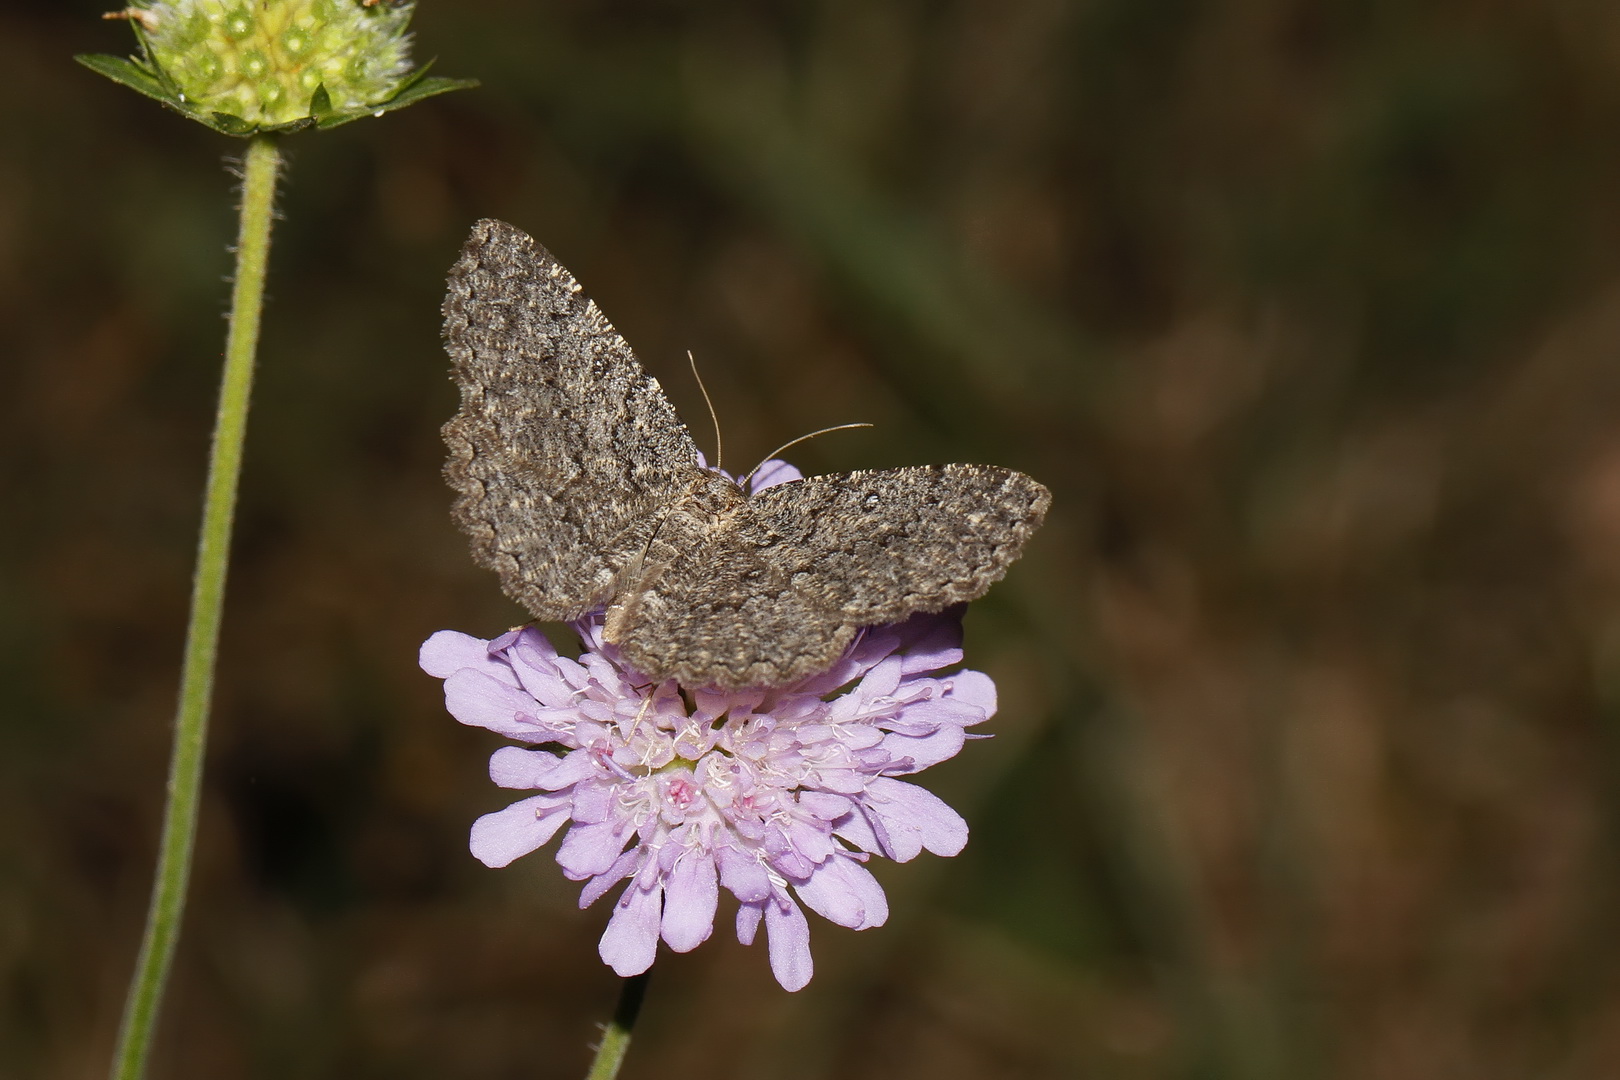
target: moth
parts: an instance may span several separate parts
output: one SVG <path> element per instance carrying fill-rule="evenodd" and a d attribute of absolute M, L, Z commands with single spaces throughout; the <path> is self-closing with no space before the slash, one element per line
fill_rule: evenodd
<path fill-rule="evenodd" d="M 694 441 L 658 385 L 568 271 L 527 234 L 498 220 L 479 220 L 448 277 L 443 337 L 461 397 L 460 411 L 442 428 L 449 454 L 444 473 L 455 493 L 453 519 L 469 537 L 475 562 L 496 572 L 505 593 L 540 620 L 570 620 L 605 606 L 604 635 L 638 671 L 653 679 L 729 689 L 783 685 L 831 666 L 860 629 L 975 599 L 1001 578 L 1045 516 L 1051 498 L 1046 488 L 1022 473 L 989 465 L 955 464 L 870 470 L 807 477 L 749 493 L 732 478 L 702 465 Z"/>

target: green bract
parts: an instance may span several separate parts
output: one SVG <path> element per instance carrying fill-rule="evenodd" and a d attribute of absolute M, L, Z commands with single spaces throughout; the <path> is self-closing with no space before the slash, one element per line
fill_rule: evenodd
<path fill-rule="evenodd" d="M 118 14 L 129 19 L 141 45 L 141 56 L 130 60 L 107 55 L 80 55 L 79 62 L 216 130 L 235 136 L 310 127 L 330 128 L 367 115 L 378 115 L 439 93 L 476 85 L 476 81 L 426 77 L 427 67 L 410 70 L 408 26 L 415 0 L 149 0 Z"/>

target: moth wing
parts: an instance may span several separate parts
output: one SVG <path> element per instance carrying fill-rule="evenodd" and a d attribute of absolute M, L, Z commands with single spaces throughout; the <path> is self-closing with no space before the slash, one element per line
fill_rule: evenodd
<path fill-rule="evenodd" d="M 937 611 L 981 595 L 1002 576 L 1043 519 L 1051 497 L 1044 487 L 1021 473 L 989 466 L 945 465 L 816 476 L 771 487 L 754 496 L 701 542 L 684 548 L 626 599 L 619 644 L 630 663 L 650 676 L 725 688 L 780 685 L 831 666 L 860 627 L 897 621 L 916 611 Z"/>
<path fill-rule="evenodd" d="M 443 334 L 461 396 L 461 409 L 442 429 L 450 453 L 443 472 L 456 494 L 452 518 L 470 538 L 474 561 L 497 572 L 505 593 L 542 619 L 572 619 L 609 598 L 622 569 L 640 555 L 656 527 L 658 511 L 685 491 L 699 473 L 697 448 L 655 380 L 646 374 L 625 342 L 565 268 L 529 236 L 504 222 L 478 221 L 448 277 Z"/>
<path fill-rule="evenodd" d="M 726 528 L 679 549 L 668 564 L 626 590 L 609 616 L 609 625 L 626 660 L 639 671 L 655 679 L 674 678 L 689 687 L 711 686 L 726 689 L 781 685 L 830 666 L 852 639 L 858 625 L 816 606 L 792 588 L 792 575 L 774 559 L 772 551 L 754 546 L 738 530 Z"/>
<path fill-rule="evenodd" d="M 979 597 L 1003 575 L 1043 520 L 1051 499 L 1047 488 L 1022 473 L 990 465 L 950 464 L 813 476 L 769 488 L 750 498 L 750 516 L 739 516 L 739 530 L 750 545 L 772 551 L 775 564 L 790 568 L 792 591 L 814 607 L 862 626 L 895 621 L 917 611 L 931 612 Z"/>

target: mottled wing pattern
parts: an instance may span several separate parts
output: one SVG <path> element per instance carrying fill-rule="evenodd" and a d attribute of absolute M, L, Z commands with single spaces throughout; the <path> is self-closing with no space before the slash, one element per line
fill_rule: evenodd
<path fill-rule="evenodd" d="M 716 531 L 699 544 L 683 547 L 656 578 L 649 577 L 623 599 L 627 617 L 619 630 L 618 645 L 633 667 L 655 678 L 673 677 L 687 686 L 717 686 L 725 689 L 780 685 L 831 665 L 851 640 L 856 626 L 811 606 L 791 588 L 790 576 L 767 552 L 742 543 L 736 531 Z"/>
<path fill-rule="evenodd" d="M 450 453 L 444 472 L 456 495 L 453 519 L 471 539 L 475 561 L 497 572 L 505 592 L 541 619 L 570 619 L 609 599 L 620 571 L 641 555 L 657 525 L 657 513 L 688 490 L 700 473 L 695 445 L 656 382 L 644 372 L 627 345 L 563 266 L 525 233 L 496 220 L 479 221 L 450 274 L 444 307 L 444 336 L 462 398 L 461 411 L 442 428 Z"/>
<path fill-rule="evenodd" d="M 648 673 L 671 674 L 685 682 L 726 687 L 781 684 L 831 665 L 859 627 L 895 621 L 917 611 L 935 611 L 980 596 L 1002 575 L 1043 520 L 1051 496 L 1043 486 L 1021 473 L 991 466 L 943 465 L 815 476 L 769 488 L 725 516 L 702 542 L 682 545 L 662 567 L 630 586 L 636 592 L 620 637 L 628 660 Z"/>
<path fill-rule="evenodd" d="M 862 625 L 895 621 L 917 611 L 937 611 L 978 597 L 1001 578 L 1043 520 L 1051 498 L 1046 488 L 1022 473 L 990 465 L 948 464 L 813 476 L 764 490 L 750 500 L 751 515 L 741 516 L 737 527 L 745 542 L 772 549 L 775 558 L 792 569 L 792 588 L 816 607 Z"/>

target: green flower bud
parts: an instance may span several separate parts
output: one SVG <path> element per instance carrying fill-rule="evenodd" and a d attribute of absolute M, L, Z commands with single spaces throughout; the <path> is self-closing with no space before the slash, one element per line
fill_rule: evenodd
<path fill-rule="evenodd" d="M 140 41 L 143 57 L 131 62 L 108 56 L 79 56 L 88 66 L 223 132 L 241 135 L 315 125 L 327 127 L 408 104 L 434 94 L 475 84 L 468 80 L 424 79 L 425 70 L 410 71 L 408 26 L 415 0 L 149 0 L 108 17 L 129 19 Z"/>

